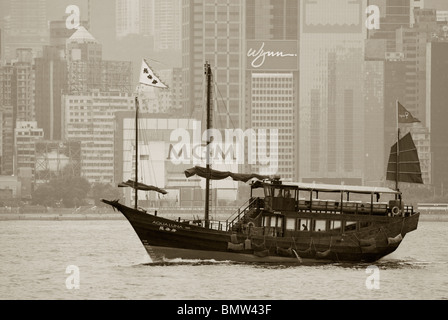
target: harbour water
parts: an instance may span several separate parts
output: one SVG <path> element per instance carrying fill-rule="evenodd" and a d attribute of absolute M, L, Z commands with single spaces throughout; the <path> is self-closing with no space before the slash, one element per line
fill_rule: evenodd
<path fill-rule="evenodd" d="M 448 222 L 432 221 L 421 221 L 417 230 L 407 235 L 396 252 L 373 264 L 335 264 L 311 266 L 295 265 L 274 265 L 238 264 L 227 262 L 205 261 L 172 261 L 168 263 L 153 264 L 127 220 L 6 220 L 0 222 L 0 300 L 9 300 L 211 300 L 373 300 L 448 300 Z"/>

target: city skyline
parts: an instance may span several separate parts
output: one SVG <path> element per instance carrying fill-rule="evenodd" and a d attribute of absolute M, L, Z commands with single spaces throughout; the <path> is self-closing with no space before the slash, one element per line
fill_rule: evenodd
<path fill-rule="evenodd" d="M 328 7 L 324 2 L 281 0 L 216 1 L 206 0 L 161 2 L 132 0 L 102 1 L 42 1 L 25 3 L 20 6 L 36 6 L 37 25 L 17 24 L 20 19 L 30 19 L 29 11 L 21 13 L 12 5 L 0 18 L 1 37 L 2 85 L 3 151 L 12 150 L 18 121 L 36 122 L 47 140 L 81 139 L 81 173 L 92 182 L 116 183 L 129 176 L 117 176 L 117 172 L 130 172 L 117 168 L 112 112 L 105 117 L 99 115 L 109 106 L 110 110 L 125 111 L 134 109 L 131 97 L 137 84 L 141 58 L 147 59 L 156 72 L 170 80 L 169 91 L 148 90 L 141 102 L 147 112 L 174 115 L 178 119 L 198 120 L 205 124 L 203 105 L 204 91 L 203 65 L 205 61 L 211 62 L 214 86 L 213 125 L 216 129 L 278 130 L 276 153 L 270 155 L 278 161 L 275 171 L 260 164 L 241 164 L 236 170 L 278 174 L 288 181 L 299 181 L 384 185 L 388 150 L 395 138 L 394 105 L 397 98 L 422 122 L 405 128 L 415 136 L 425 182 L 431 186 L 435 176 L 439 189 L 448 177 L 448 172 L 440 162 L 445 151 L 442 139 L 431 141 L 431 128 L 441 127 L 432 113 L 442 112 L 443 105 L 434 103 L 443 92 L 432 87 L 434 80 L 427 66 L 436 65 L 443 56 L 444 46 L 427 47 L 432 43 L 446 42 L 441 19 L 448 10 L 448 4 L 440 1 L 392 0 L 388 2 L 360 0 L 339 0 Z M 371 15 L 365 10 L 370 3 L 380 7 L 380 28 L 366 24 Z M 18 149 L 12 166 L 9 154 L 3 154 L 5 173 L 18 173 Z M 26 34 L 33 27 L 42 38 L 37 42 Z M 258 140 L 251 148 L 259 148 L 268 141 Z M 51 22 L 44 33 L 43 20 Z M 1 9 L 7 8 L 6 2 L 17 3 L 11 0 L 2 2 Z M 393 13 L 398 7 L 400 14 L 396 21 Z M 133 17 L 142 25 L 130 25 Z M 152 24 L 143 19 L 156 16 Z M 105 163 L 94 161 L 96 157 L 103 159 Z M 18 93 L 26 93 L 22 99 Z"/>

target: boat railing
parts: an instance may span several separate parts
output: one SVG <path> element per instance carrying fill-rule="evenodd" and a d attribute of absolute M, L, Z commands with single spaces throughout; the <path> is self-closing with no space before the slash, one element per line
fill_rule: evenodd
<path fill-rule="evenodd" d="M 312 199 L 312 201 L 303 199 L 299 199 L 298 203 L 298 207 L 299 211 L 321 212 L 340 213 L 351 213 L 370 214 L 368 213 L 377 214 L 386 214 L 387 212 L 388 204 L 385 202 L 373 202 L 373 203 L 358 201 L 345 201 L 341 202 L 333 200 L 328 200 Z"/>
<path fill-rule="evenodd" d="M 413 215 L 415 213 L 413 205 L 405 205 L 404 208 L 403 212 L 405 216 Z"/>
<path fill-rule="evenodd" d="M 254 206 L 261 201 L 261 199 L 257 197 L 258 198 L 251 198 L 248 200 L 239 208 L 225 221 L 226 223 L 227 230 L 229 230 L 248 213 L 249 213 Z"/>

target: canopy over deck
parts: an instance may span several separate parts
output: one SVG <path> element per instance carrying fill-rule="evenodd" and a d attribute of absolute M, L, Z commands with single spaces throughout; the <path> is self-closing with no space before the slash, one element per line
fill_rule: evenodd
<path fill-rule="evenodd" d="M 383 187 L 360 186 L 342 185 L 321 184 L 315 183 L 306 183 L 288 182 L 279 184 L 275 182 L 268 182 L 256 181 L 252 184 L 252 188 L 258 188 L 262 187 L 266 185 L 277 187 L 286 188 L 290 188 L 307 191 L 333 192 L 336 193 L 344 192 L 364 194 L 401 194 L 401 192 L 389 188 Z"/>

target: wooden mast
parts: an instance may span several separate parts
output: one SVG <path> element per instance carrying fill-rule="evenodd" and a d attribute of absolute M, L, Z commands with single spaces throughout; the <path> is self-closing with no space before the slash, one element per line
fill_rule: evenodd
<path fill-rule="evenodd" d="M 210 154 L 209 149 L 211 141 L 210 140 L 211 118 L 211 84 L 212 76 L 210 64 L 207 61 L 205 64 L 205 71 L 207 83 L 207 95 L 206 99 L 207 113 L 206 125 L 207 133 L 206 159 L 206 180 L 205 203 L 205 213 L 204 217 L 205 223 L 205 227 L 209 229 L 209 213 L 210 191 Z"/>
<path fill-rule="evenodd" d="M 135 107 L 136 111 L 135 116 L 135 176 L 134 183 L 135 201 L 134 208 L 137 209 L 138 207 L 138 190 L 137 186 L 138 180 L 138 115 L 139 105 L 138 98 L 136 95 L 135 100 Z"/>
<path fill-rule="evenodd" d="M 399 145 L 400 141 L 400 136 L 399 119 L 399 115 L 398 98 L 396 101 L 396 107 L 397 127 L 397 150 L 396 159 L 396 176 L 395 187 L 396 191 L 399 191 L 399 164 L 400 158 L 399 160 L 400 149 Z"/>

